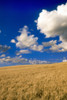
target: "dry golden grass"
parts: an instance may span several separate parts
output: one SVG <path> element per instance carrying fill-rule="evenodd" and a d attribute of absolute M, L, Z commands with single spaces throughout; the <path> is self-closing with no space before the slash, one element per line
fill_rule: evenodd
<path fill-rule="evenodd" d="M 0 68 L 0 100 L 67 100 L 67 63 L 60 63 L 56 64 L 51 64 L 47 65 L 49 64 L 43 65 L 26 65 L 20 66 L 4 67 Z"/>

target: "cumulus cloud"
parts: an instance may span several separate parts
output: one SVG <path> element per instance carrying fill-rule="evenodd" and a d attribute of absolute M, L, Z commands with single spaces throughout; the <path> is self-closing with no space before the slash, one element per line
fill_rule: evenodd
<path fill-rule="evenodd" d="M 31 52 L 28 50 L 20 50 L 16 52 L 16 55 L 25 54 L 27 54 Z"/>
<path fill-rule="evenodd" d="M 0 57 L 5 57 L 5 54 L 2 54 Z"/>
<path fill-rule="evenodd" d="M 33 35 L 30 35 L 30 32 L 28 32 L 28 27 L 24 26 L 24 28 L 19 32 L 21 32 L 20 36 L 17 36 L 17 39 L 18 43 L 17 41 L 16 46 L 21 48 L 30 47 L 35 44 L 37 43 L 38 38 Z"/>
<path fill-rule="evenodd" d="M 24 63 L 22 64 L 27 63 L 27 59 L 26 58 L 22 58 L 21 54 L 18 58 L 17 56 L 12 58 L 12 57 L 9 56 L 1 58 L 0 61 L 0 63 Z"/>
<path fill-rule="evenodd" d="M 28 31 L 28 27 L 26 26 L 25 26 L 19 30 L 20 34 L 20 35 L 16 37 L 16 42 L 17 40 L 16 45 L 16 47 L 20 47 L 18 48 L 23 49 L 25 48 L 26 50 L 26 48 L 37 51 L 42 51 L 43 47 L 42 45 L 39 45 L 37 41 L 38 41 L 38 37 L 36 37 L 33 35 Z M 10 41 L 14 42 L 14 39 L 13 39 Z"/>
<path fill-rule="evenodd" d="M 57 40 L 52 40 L 48 42 L 42 42 L 42 43 L 44 47 L 49 47 L 49 48 L 44 50 L 48 51 L 49 51 L 49 50 L 53 52 L 62 52 L 67 51 L 67 46 L 66 45 L 67 43 L 64 42 L 57 44 Z"/>
<path fill-rule="evenodd" d="M 63 43 L 57 44 L 59 45 L 55 44 L 50 48 L 50 50 L 56 52 L 54 51 L 61 52 L 67 51 L 67 44 L 66 46 L 67 43 L 61 42 Z"/>
<path fill-rule="evenodd" d="M 5 52 L 11 48 L 10 46 L 4 45 L 0 45 L 0 53 Z"/>
<path fill-rule="evenodd" d="M 32 64 L 49 64 L 49 62 L 47 61 L 35 60 L 29 60 L 29 63 Z"/>
<path fill-rule="evenodd" d="M 0 58 L 0 64 L 11 64 L 9 63 L 14 64 L 21 64 L 19 63 L 26 64 L 49 64 L 51 62 L 46 61 L 42 60 L 44 61 L 38 60 L 34 59 L 36 60 L 30 60 L 22 57 L 22 55 L 17 55 L 19 56 L 11 57 L 9 56 L 5 57 L 7 56 Z"/>
<path fill-rule="evenodd" d="M 33 44 L 35 45 L 31 46 L 31 49 L 37 51 L 41 51 L 42 53 L 43 49 L 43 45 L 39 45 Z"/>
<path fill-rule="evenodd" d="M 13 39 L 12 38 L 11 43 L 15 43 L 17 42 Z"/>
<path fill-rule="evenodd" d="M 52 40 L 48 42 L 42 42 L 43 46 L 46 47 L 52 46 L 56 44 L 57 42 L 57 40 Z"/>
<path fill-rule="evenodd" d="M 61 49 L 62 47 L 62 51 L 67 51 L 67 2 L 65 5 L 63 4 L 57 7 L 57 9 L 52 11 L 42 10 L 42 12 L 40 13 L 38 18 L 36 22 L 37 24 L 37 29 L 41 31 L 40 32 L 44 34 L 46 37 L 47 38 L 58 36 L 59 36 L 59 40 L 63 42 L 62 43 L 58 45 L 58 49 L 59 47 Z"/>

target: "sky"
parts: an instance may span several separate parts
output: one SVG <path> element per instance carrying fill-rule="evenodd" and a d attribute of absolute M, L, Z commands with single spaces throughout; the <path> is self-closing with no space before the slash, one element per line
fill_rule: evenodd
<path fill-rule="evenodd" d="M 67 5 L 66 0 L 15 0 L 0 0 L 0 67 L 5 66 L 19 65 L 30 64 L 45 64 L 62 62 L 67 61 Z"/>

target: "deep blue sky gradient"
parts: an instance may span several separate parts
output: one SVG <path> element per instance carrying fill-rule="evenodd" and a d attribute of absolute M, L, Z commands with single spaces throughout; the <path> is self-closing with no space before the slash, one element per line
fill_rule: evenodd
<path fill-rule="evenodd" d="M 30 31 L 31 31 L 31 34 L 33 34 L 39 38 L 38 43 L 41 44 L 43 42 L 51 40 L 52 38 L 48 39 L 46 39 L 44 35 L 40 33 L 41 32 L 37 30 L 36 23 L 34 23 L 34 19 L 35 20 L 38 18 L 39 14 L 42 10 L 43 9 L 45 9 L 49 11 L 56 9 L 57 6 L 61 4 L 65 4 L 67 0 L 15 0 L 17 1 L 13 0 L 0 0 L 0 29 L 2 32 L 0 35 L 0 44 L 3 45 L 7 45 L 13 47 L 7 52 L 6 53 L 6 54 L 11 56 L 11 57 L 15 56 L 16 49 L 15 44 L 12 44 L 10 43 L 11 39 L 12 39 L 19 35 L 20 33 L 18 32 L 19 28 L 21 28 L 25 25 L 27 25 L 28 26 Z M 34 59 L 45 60 L 53 62 L 58 62 L 62 61 L 63 57 L 67 57 L 67 52 L 58 53 L 46 52 L 43 53 L 39 52 L 33 51 L 29 54 L 23 54 L 23 57 L 29 59 Z M 57 37 L 55 38 L 53 38 L 54 40 L 59 38 Z M 33 31 L 30 30 L 33 29 Z"/>

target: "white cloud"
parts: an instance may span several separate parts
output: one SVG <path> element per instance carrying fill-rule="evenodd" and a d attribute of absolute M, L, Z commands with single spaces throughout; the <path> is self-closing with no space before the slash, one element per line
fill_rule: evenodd
<path fill-rule="evenodd" d="M 54 45 L 49 49 L 52 51 L 56 52 L 60 52 L 64 51 L 61 47 L 55 44 L 56 45 Z"/>
<path fill-rule="evenodd" d="M 17 52 L 16 55 L 25 54 L 27 54 L 31 52 L 28 50 L 21 50 Z"/>
<path fill-rule="evenodd" d="M 46 47 L 52 46 L 56 44 L 58 42 L 56 40 L 52 40 L 48 42 L 42 42 L 43 46 Z"/>
<path fill-rule="evenodd" d="M 37 51 L 42 51 L 43 47 L 42 45 L 39 45 L 37 41 L 38 41 L 38 37 L 33 36 L 35 35 L 30 35 L 32 34 L 28 31 L 28 27 L 26 26 L 24 26 L 24 27 L 19 30 L 19 31 L 21 34 L 20 35 L 16 37 L 16 42 L 17 40 L 16 45 L 16 47 L 20 47 L 18 48 L 23 49 L 25 48 L 26 50 L 26 48 L 29 49 Z"/>
<path fill-rule="evenodd" d="M 0 57 L 5 57 L 5 54 L 2 54 Z"/>
<path fill-rule="evenodd" d="M 59 47 L 57 48 L 62 48 L 63 50 L 61 51 L 67 51 L 67 2 L 65 5 L 63 4 L 57 7 L 57 10 L 49 11 L 45 10 L 41 10 L 43 11 L 39 14 L 39 16 L 37 20 L 37 29 L 39 29 L 41 33 L 42 33 L 47 36 L 46 37 L 46 38 L 55 37 L 55 36 L 59 36 L 59 40 L 63 42 L 58 45 L 55 45 Z"/>
<path fill-rule="evenodd" d="M 57 44 L 57 40 L 52 40 L 48 42 L 42 42 L 43 46 L 46 47 L 50 47 L 48 49 L 44 49 L 47 51 L 50 50 L 54 52 L 62 52 L 67 51 L 67 49 L 64 49 L 67 47 L 64 42 L 63 42 L 59 44 Z"/>
<path fill-rule="evenodd" d="M 10 64 L 8 63 L 15 64 L 21 63 L 24 64 L 47 64 L 51 63 L 47 61 L 35 60 L 37 59 L 33 60 L 29 60 L 25 58 L 22 57 L 22 55 L 17 55 L 19 56 L 12 57 L 8 56 L 6 57 L 0 58 L 0 64 Z"/>
<path fill-rule="evenodd" d="M 4 45 L 0 45 L 0 53 L 5 52 L 11 48 L 10 46 Z"/>
<path fill-rule="evenodd" d="M 12 57 L 8 56 L 5 58 L 9 59 Z"/>
<path fill-rule="evenodd" d="M 17 41 L 16 46 L 21 48 L 30 47 L 35 44 L 37 43 L 38 38 L 36 37 L 33 36 L 35 35 L 30 35 L 29 31 L 28 33 L 28 29 L 25 25 L 24 27 L 21 32 L 20 30 L 21 33 L 19 37 L 18 35 L 17 38 L 18 43 Z"/>
<path fill-rule="evenodd" d="M 55 44 L 51 46 L 50 50 L 54 51 L 61 52 L 67 51 L 67 43 L 65 42 L 63 42 L 59 44 Z"/>
<path fill-rule="evenodd" d="M 22 58 L 21 54 L 18 58 L 17 56 L 12 58 L 9 56 L 5 57 L 0 59 L 0 63 L 24 63 L 22 64 L 27 63 L 27 59 L 26 58 Z"/>
<path fill-rule="evenodd" d="M 11 43 L 15 43 L 17 42 L 13 39 L 12 38 Z"/>
<path fill-rule="evenodd" d="M 31 46 L 31 49 L 37 51 L 41 51 L 42 53 L 43 49 L 43 45 L 39 45 L 33 44 L 35 45 Z"/>
<path fill-rule="evenodd" d="M 37 23 L 37 20 L 34 20 L 35 23 Z"/>
<path fill-rule="evenodd" d="M 21 58 L 23 56 L 21 55 L 18 57 Z"/>
<path fill-rule="evenodd" d="M 47 61 L 35 60 L 29 60 L 29 63 L 32 64 L 49 64 L 49 62 Z"/>
<path fill-rule="evenodd" d="M 67 59 L 65 57 L 62 62 L 67 62 Z"/>

